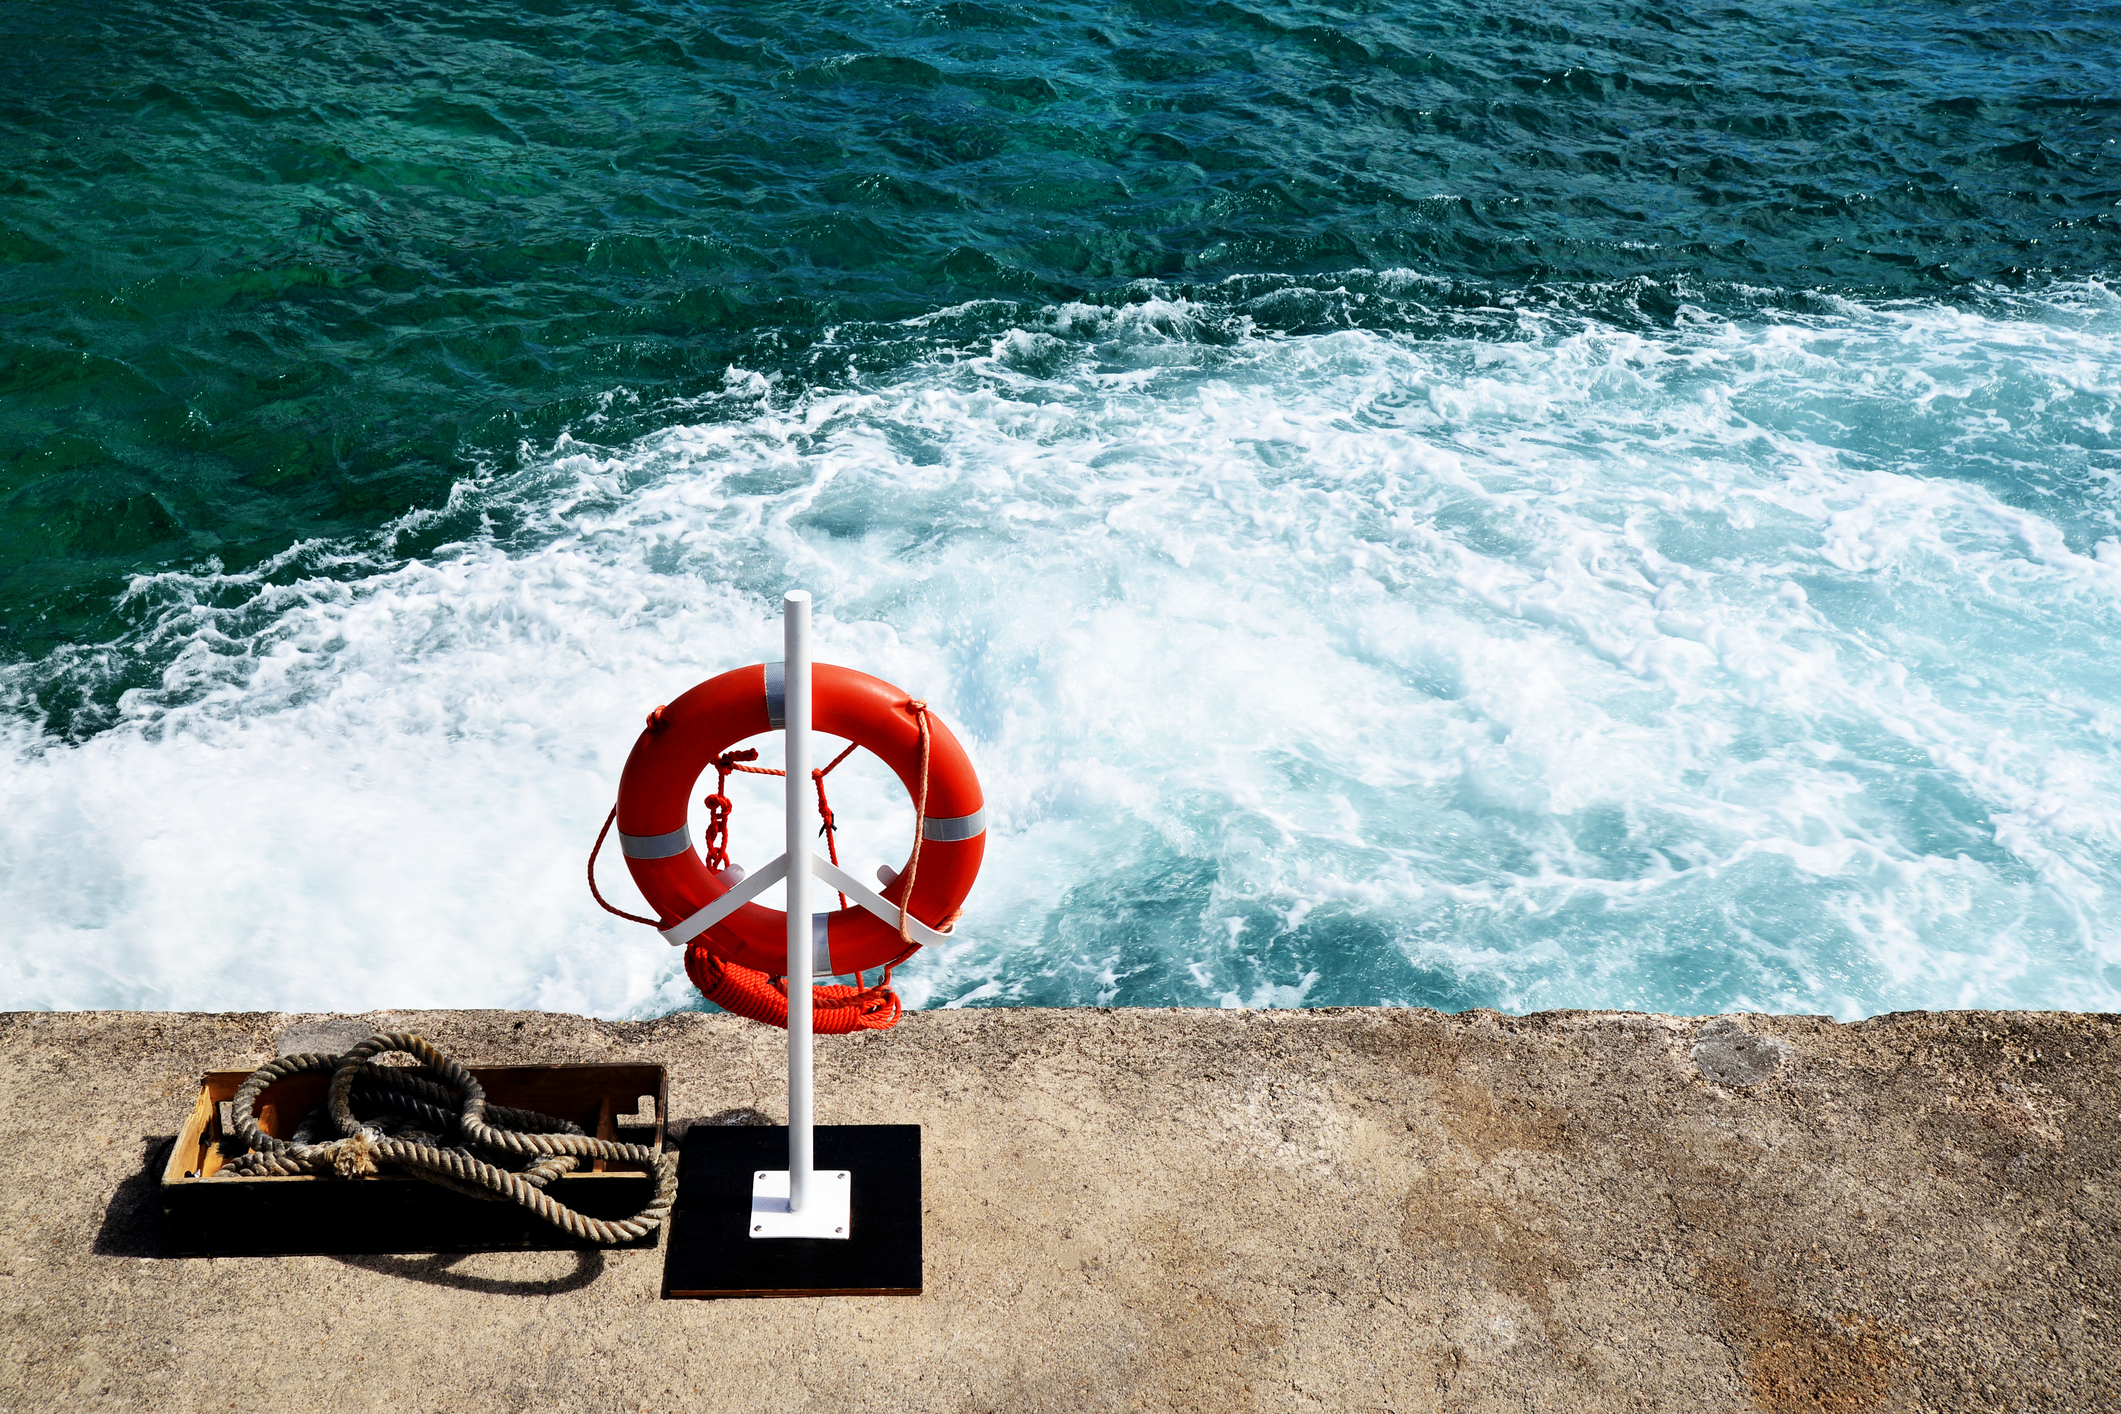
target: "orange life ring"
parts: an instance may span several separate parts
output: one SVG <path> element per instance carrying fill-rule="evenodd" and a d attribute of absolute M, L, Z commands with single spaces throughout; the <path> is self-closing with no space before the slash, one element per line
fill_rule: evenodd
<path fill-rule="evenodd" d="M 751 736 L 783 727 L 780 663 L 734 669 L 699 684 L 654 714 L 629 755 L 618 790 L 616 822 L 628 869 L 667 937 L 739 883 L 739 875 L 712 873 L 693 844 L 688 823 L 690 795 L 703 772 L 733 745 Z M 985 814 L 982 792 L 965 749 L 930 710 L 927 805 L 911 899 L 903 899 L 907 914 L 932 929 L 948 931 L 969 893 L 984 853 Z M 853 741 L 883 759 L 918 802 L 921 787 L 922 749 L 920 715 L 908 694 L 872 675 L 818 662 L 813 667 L 813 729 Z M 887 964 L 907 951 L 896 929 L 858 905 L 815 915 L 817 974 L 847 975 Z M 746 902 L 698 937 L 698 943 L 723 961 L 776 977 L 786 974 L 787 922 L 785 912 Z M 881 895 L 894 909 L 901 904 L 909 870 L 903 867 Z"/>

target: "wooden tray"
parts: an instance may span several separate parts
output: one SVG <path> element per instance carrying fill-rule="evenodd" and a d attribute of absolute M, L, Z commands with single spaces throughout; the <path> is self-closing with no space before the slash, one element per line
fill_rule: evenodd
<path fill-rule="evenodd" d="M 282 1177 L 223 1174 L 224 1103 L 232 1099 L 251 1071 L 216 1071 L 204 1076 L 192 1113 L 175 1140 L 158 1185 L 172 1253 L 179 1256 L 420 1253 L 521 1249 L 564 1249 L 588 1246 L 511 1202 L 478 1200 L 387 1166 L 377 1175 L 351 1179 L 313 1175 Z M 667 1114 L 667 1078 L 663 1067 L 646 1065 L 471 1067 L 493 1104 L 534 1110 L 570 1120 L 597 1137 L 661 1148 Z M 653 1196 L 653 1176 L 643 1170 L 597 1161 L 548 1185 L 552 1199 L 589 1216 L 610 1220 L 631 1216 Z M 285 1078 L 264 1090 L 255 1111 L 262 1129 L 286 1139 L 311 1107 L 323 1103 L 329 1076 L 308 1073 Z M 623 1246 L 656 1247 L 660 1230 Z"/>

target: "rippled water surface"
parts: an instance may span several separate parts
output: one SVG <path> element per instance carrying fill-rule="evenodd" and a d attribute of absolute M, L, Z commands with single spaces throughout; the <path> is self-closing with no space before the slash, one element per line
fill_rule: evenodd
<path fill-rule="evenodd" d="M 817 592 L 823 653 L 926 695 L 966 737 L 991 797 L 989 862 L 954 944 L 899 973 L 911 1003 L 1744 1007 L 1857 1015 L 1912 1006 L 2121 1006 L 2121 535 L 2120 16 L 2095 6 L 614 5 L 401 5 L 390 10 L 275 3 L 11 7 L 0 21 L 0 1006 L 542 1005 L 634 1016 L 694 1003 L 673 950 L 588 903 L 579 870 L 643 711 L 710 673 L 773 655 L 783 587 Z M 854 763 L 834 794 L 857 866 L 902 856 L 911 813 L 880 771 Z M 739 858 L 773 852 L 772 791 L 739 796 Z"/>

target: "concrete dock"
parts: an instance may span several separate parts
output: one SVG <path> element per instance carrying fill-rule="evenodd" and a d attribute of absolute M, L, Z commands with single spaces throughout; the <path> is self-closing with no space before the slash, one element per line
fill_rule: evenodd
<path fill-rule="evenodd" d="M 972 1010 L 910 1014 L 894 1032 L 819 1041 L 819 1121 L 924 1125 L 926 1290 L 921 1297 L 667 1303 L 658 1299 L 662 1251 L 190 1260 L 165 1256 L 150 1163 L 183 1120 L 204 1070 L 260 1065 L 313 1016 L 90 1013 L 0 1014 L 0 1410 L 158 1410 L 1277 1410 L 2089 1411 L 2121 1408 L 2120 1017 L 2055 1014 L 1903 1014 L 1843 1026 L 1825 1018 L 1558 1013 L 1524 1017 L 1369 1009 L 1298 1012 Z M 641 1060 L 669 1066 L 675 1124 L 782 1118 L 782 1034 L 718 1014 L 621 1024 L 543 1013 L 427 1012 L 359 1017 L 374 1029 L 415 1030 L 467 1064 Z"/>

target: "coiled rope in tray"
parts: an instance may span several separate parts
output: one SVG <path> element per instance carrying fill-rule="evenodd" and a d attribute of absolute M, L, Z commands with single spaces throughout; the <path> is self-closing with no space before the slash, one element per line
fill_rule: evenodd
<path fill-rule="evenodd" d="M 645 1236 L 664 1222 L 676 1191 L 676 1158 L 648 1147 L 600 1140 L 561 1118 L 488 1104 L 483 1088 L 467 1069 L 415 1034 L 378 1034 L 342 1055 L 308 1054 L 280 1058 L 249 1076 L 230 1106 L 236 1132 L 251 1148 L 223 1171 L 254 1175 L 336 1174 L 345 1178 L 375 1173 L 378 1163 L 395 1163 L 428 1181 L 487 1200 L 515 1202 L 578 1239 L 609 1246 Z M 611 1221 L 589 1217 L 559 1203 L 541 1190 L 554 1179 L 579 1167 L 582 1159 L 601 1159 L 651 1168 L 657 1181 L 651 1201 L 632 1217 Z M 305 1072 L 330 1073 L 326 1111 L 340 1138 L 313 1143 L 324 1117 L 312 1113 L 287 1141 L 263 1132 L 253 1113 L 259 1096 L 276 1081 Z M 415 1067 L 375 1066 L 373 1056 L 404 1053 L 420 1061 Z M 391 1114 L 366 1120 L 355 1116 L 356 1101 L 366 1110 L 383 1109 Z"/>

